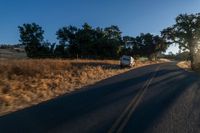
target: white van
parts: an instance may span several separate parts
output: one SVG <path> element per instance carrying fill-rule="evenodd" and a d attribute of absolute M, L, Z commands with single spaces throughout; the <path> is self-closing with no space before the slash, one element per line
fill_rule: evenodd
<path fill-rule="evenodd" d="M 133 57 L 124 55 L 120 58 L 120 65 L 121 67 L 125 67 L 126 66 L 131 67 L 135 65 L 135 61 Z"/>

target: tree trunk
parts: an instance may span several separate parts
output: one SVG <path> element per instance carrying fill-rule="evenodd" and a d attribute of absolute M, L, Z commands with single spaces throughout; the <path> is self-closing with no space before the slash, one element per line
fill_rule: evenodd
<path fill-rule="evenodd" d="M 197 51 L 196 46 L 194 45 L 190 45 L 191 47 L 190 48 L 190 52 L 191 66 L 192 70 L 197 71 L 199 71 L 200 73 L 200 56 L 199 58 L 200 55 Z"/>

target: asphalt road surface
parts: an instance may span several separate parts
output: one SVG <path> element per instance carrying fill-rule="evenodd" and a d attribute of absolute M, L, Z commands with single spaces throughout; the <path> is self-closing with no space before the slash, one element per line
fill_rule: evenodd
<path fill-rule="evenodd" d="M 185 71 L 177 67 L 175 62 L 169 62 L 171 63 L 166 63 L 147 66 L 135 69 L 123 74 L 115 76 L 76 92 L 64 95 L 60 97 L 20 111 L 0 117 L 0 132 L 3 133 L 69 133 L 137 133 L 200 133 L 200 77 L 194 73 Z"/>

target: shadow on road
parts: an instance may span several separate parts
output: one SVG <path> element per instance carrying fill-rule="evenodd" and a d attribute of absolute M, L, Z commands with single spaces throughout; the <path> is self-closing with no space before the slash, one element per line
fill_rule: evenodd
<path fill-rule="evenodd" d="M 61 96 L 57 98 L 23 110 L 10 114 L 0 117 L 0 131 L 4 132 L 16 132 L 14 131 L 23 132 L 46 132 L 58 127 L 62 125 L 72 124 L 72 120 L 80 119 L 86 115 L 88 115 L 99 110 L 106 110 L 108 106 L 116 105 L 116 108 L 122 108 L 118 110 L 123 111 L 130 101 L 137 93 L 141 89 L 144 84 L 154 73 L 154 71 L 158 65 L 149 65 L 151 66 L 146 66 L 132 70 L 123 74 L 112 77 L 97 83 L 97 84 L 86 87 L 82 90 Z M 150 87 L 154 91 L 158 90 L 159 93 L 154 97 L 152 97 L 139 106 L 134 113 L 132 118 L 134 118 L 130 120 L 131 125 L 126 126 L 129 131 L 143 132 L 151 126 L 151 123 L 161 116 L 162 114 L 182 93 L 192 85 L 198 78 L 187 73 L 180 69 L 176 68 L 177 69 L 162 69 L 157 73 L 157 77 L 161 77 L 158 81 L 153 83 Z M 101 129 L 96 128 L 95 131 L 107 131 L 111 126 L 116 119 L 115 117 L 109 117 L 113 119 L 108 119 L 103 123 L 99 123 Z M 111 116 L 116 113 L 121 113 L 120 111 L 115 113 L 110 111 L 109 114 Z M 159 91 L 159 87 L 162 87 L 161 91 Z M 77 122 L 75 127 L 79 126 Z M 181 85 L 176 83 L 181 82 Z M 85 125 L 85 129 L 86 127 L 89 125 Z M 171 86 L 173 88 L 168 88 Z"/>
<path fill-rule="evenodd" d="M 150 96 L 149 95 L 147 99 L 144 96 L 142 104 L 140 104 L 133 114 L 126 128 L 125 132 L 130 132 L 134 131 L 135 133 L 139 133 L 148 132 L 148 129 L 153 127 L 154 125 L 155 127 L 154 123 L 157 119 L 161 118 L 165 111 L 172 106 L 181 95 L 188 89 L 192 89 L 192 87 L 195 83 L 199 83 L 200 79 L 199 76 L 193 73 L 185 72 L 185 71 L 181 69 L 177 69 L 170 72 L 169 70 L 160 70 L 157 74 L 157 80 L 151 84 L 149 88 Z M 164 76 L 164 78 L 161 77 Z M 173 72 L 175 73 L 170 73 Z M 162 78 L 161 80 L 159 79 Z"/>

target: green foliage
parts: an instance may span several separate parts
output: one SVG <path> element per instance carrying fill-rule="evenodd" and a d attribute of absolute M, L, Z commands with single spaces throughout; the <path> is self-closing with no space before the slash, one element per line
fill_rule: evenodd
<path fill-rule="evenodd" d="M 76 27 L 69 25 L 71 26 L 64 27 L 60 29 L 56 32 L 57 38 L 59 41 L 60 45 L 57 45 L 54 53 L 56 57 L 60 57 L 65 58 L 71 56 L 73 56 L 77 54 L 77 51 L 79 51 L 79 48 L 76 42 L 77 41 L 76 38 L 78 30 Z"/>
<path fill-rule="evenodd" d="M 199 13 L 197 14 L 189 14 L 191 15 L 185 14 L 180 14 L 180 15 L 176 17 L 176 24 L 172 25 L 172 26 L 165 29 L 161 32 L 163 37 L 169 42 L 178 44 L 181 49 L 184 50 L 189 50 L 190 52 L 190 57 L 193 70 L 198 69 L 200 70 L 199 63 L 200 65 L 200 58 L 198 55 L 199 44 L 200 38 L 200 15 Z"/>
<path fill-rule="evenodd" d="M 78 57 L 83 58 L 115 58 L 119 57 L 120 47 L 122 43 L 121 37 L 121 33 L 118 27 L 116 26 L 111 26 L 104 29 L 97 27 L 96 29 L 92 28 L 93 27 L 86 23 L 82 26 L 83 27 L 79 29 L 73 26 L 64 27 L 58 30 L 56 34 L 58 39 L 60 43 L 66 45 L 69 52 L 69 57 L 76 58 Z"/>
<path fill-rule="evenodd" d="M 31 23 L 33 24 L 22 24 L 24 25 L 17 27 L 19 28 L 20 36 L 20 41 L 24 46 L 25 44 L 25 48 L 27 55 L 27 56 L 32 58 L 37 57 L 40 52 L 40 50 L 43 50 L 42 45 L 44 37 L 43 36 L 44 32 L 40 26 L 35 23 Z"/>
<path fill-rule="evenodd" d="M 107 58 L 113 59 L 118 58 L 123 55 L 128 55 L 133 56 L 136 58 L 143 57 L 147 57 L 150 59 L 157 59 L 157 56 L 160 52 L 165 51 L 168 45 L 161 37 L 152 35 L 151 33 L 146 34 L 142 34 L 134 38 L 135 37 L 126 36 L 122 37 L 122 33 L 118 26 L 111 25 L 111 26 L 104 28 L 99 27 L 95 28 L 86 23 L 80 28 L 73 26 L 66 26 L 59 29 L 56 33 L 57 38 L 60 44 L 52 44 L 48 42 L 43 42 L 44 38 L 43 36 L 44 32 L 40 26 L 34 23 L 30 24 L 24 24 L 23 26 L 19 26 L 20 36 L 20 41 L 25 47 L 28 57 L 35 58 L 50 58 L 54 57 L 59 58 L 91 58 L 95 59 L 99 58 L 102 59 Z"/>
<path fill-rule="evenodd" d="M 148 57 L 151 61 L 152 59 L 157 60 L 157 56 L 162 52 L 164 52 L 168 47 L 168 45 L 164 39 L 158 36 L 155 36 L 149 33 L 145 34 L 142 33 L 140 36 L 138 36 L 135 38 L 127 36 L 123 37 L 124 44 L 123 53 L 123 54 L 127 54 L 132 55 L 136 58 L 146 56 L 144 57 Z"/>
<path fill-rule="evenodd" d="M 161 57 L 164 58 L 172 60 L 181 61 L 189 61 L 190 59 L 190 52 L 188 51 L 183 51 L 185 52 L 180 52 L 176 54 L 171 53 L 173 52 L 168 52 L 168 54 L 162 54 Z"/>
<path fill-rule="evenodd" d="M 190 53 L 187 51 L 179 53 L 176 55 L 176 60 L 180 60 L 184 61 L 188 60 L 186 61 L 190 60 Z"/>

